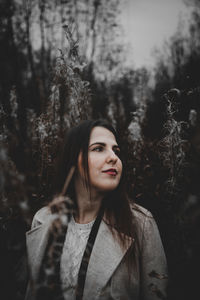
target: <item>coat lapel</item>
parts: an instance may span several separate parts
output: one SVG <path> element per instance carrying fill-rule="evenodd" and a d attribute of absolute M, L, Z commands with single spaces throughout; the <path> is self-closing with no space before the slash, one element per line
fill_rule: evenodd
<path fill-rule="evenodd" d="M 113 273 L 121 261 L 133 241 L 133 239 L 127 236 L 128 242 L 127 240 L 127 245 L 123 250 L 120 246 L 118 242 L 114 239 L 112 234 L 109 228 L 103 220 L 100 225 L 98 233 L 96 239 L 91 255 L 88 267 L 83 298 L 84 300 L 89 299 L 96 299 L 97 296 L 102 289 L 107 283 L 111 277 Z"/>

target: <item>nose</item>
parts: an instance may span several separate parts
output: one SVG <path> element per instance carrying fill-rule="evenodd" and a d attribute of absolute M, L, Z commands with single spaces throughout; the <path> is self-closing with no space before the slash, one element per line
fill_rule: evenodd
<path fill-rule="evenodd" d="M 117 162 L 118 158 L 118 157 L 113 150 L 109 150 L 107 156 L 106 162 L 109 163 L 115 164 Z"/>

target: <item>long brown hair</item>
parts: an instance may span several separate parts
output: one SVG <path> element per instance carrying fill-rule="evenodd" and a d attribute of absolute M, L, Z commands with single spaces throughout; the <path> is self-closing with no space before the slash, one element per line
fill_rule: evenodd
<path fill-rule="evenodd" d="M 90 135 L 93 128 L 97 126 L 103 127 L 112 132 L 119 146 L 121 145 L 115 130 L 107 121 L 100 119 L 97 120 L 89 120 L 83 121 L 77 126 L 70 129 L 66 134 L 62 149 L 59 155 L 57 166 L 57 170 L 54 183 L 54 194 L 59 194 L 72 167 L 77 165 L 79 152 L 82 152 L 82 161 L 85 178 L 85 183 L 89 190 L 90 182 L 88 164 L 88 151 Z M 133 215 L 131 211 L 130 202 L 126 192 L 126 171 L 124 167 L 123 168 L 121 179 L 117 188 L 107 194 L 104 203 L 106 218 L 108 221 L 109 227 L 112 233 L 117 229 L 118 235 L 118 240 L 122 248 L 125 247 L 127 239 L 126 235 L 135 239 L 137 239 L 136 232 L 136 226 L 133 221 Z M 67 190 L 67 195 L 76 203 L 73 176 Z M 123 153 L 119 155 L 123 165 Z"/>

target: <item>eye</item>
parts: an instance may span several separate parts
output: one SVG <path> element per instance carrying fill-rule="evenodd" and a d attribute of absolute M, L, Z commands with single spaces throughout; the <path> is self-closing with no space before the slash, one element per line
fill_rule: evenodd
<path fill-rule="evenodd" d="M 102 152 L 103 151 L 103 147 L 102 146 L 98 146 L 94 148 L 91 150 L 97 152 Z"/>
<path fill-rule="evenodd" d="M 116 155 L 119 156 L 120 156 L 120 149 L 118 148 L 114 148 L 113 150 Z"/>

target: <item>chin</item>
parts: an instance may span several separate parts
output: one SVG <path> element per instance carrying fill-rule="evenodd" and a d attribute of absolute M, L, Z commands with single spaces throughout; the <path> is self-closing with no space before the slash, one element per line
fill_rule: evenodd
<path fill-rule="evenodd" d="M 111 185 L 103 186 L 100 187 L 99 185 L 99 190 L 102 192 L 109 192 L 115 190 L 117 188 L 118 184 L 113 185 L 115 184 Z"/>

